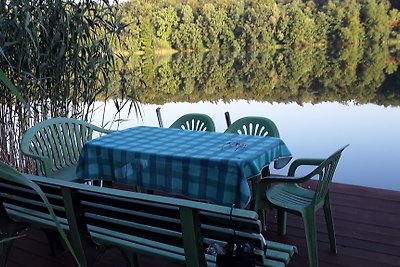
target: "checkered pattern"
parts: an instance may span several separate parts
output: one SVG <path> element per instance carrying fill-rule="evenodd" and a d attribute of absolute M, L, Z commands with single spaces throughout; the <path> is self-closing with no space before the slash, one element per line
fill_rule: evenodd
<path fill-rule="evenodd" d="M 243 207 L 248 203 L 251 194 L 247 178 L 259 174 L 263 166 L 267 165 L 274 160 L 288 161 L 291 157 L 288 149 L 281 139 L 272 137 L 265 137 L 213 132 L 206 132 L 142 126 L 115 132 L 90 141 L 85 144 L 80 157 L 77 173 L 78 178 L 113 180 L 121 183 L 132 184 L 176 194 L 181 194 L 193 198 L 207 200 L 217 204 L 230 206 L 234 203 L 238 207 Z"/>

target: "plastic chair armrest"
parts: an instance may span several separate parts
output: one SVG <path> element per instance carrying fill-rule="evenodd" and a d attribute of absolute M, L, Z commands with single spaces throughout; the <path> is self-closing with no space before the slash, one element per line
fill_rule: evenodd
<path fill-rule="evenodd" d="M 290 166 L 288 172 L 288 176 L 292 177 L 293 175 L 294 177 L 297 168 L 301 166 L 317 166 L 321 164 L 325 159 L 307 158 L 301 158 L 293 161 Z"/>
<path fill-rule="evenodd" d="M 41 162 L 49 161 L 49 158 L 45 156 L 40 155 L 29 152 L 23 151 L 23 153 L 24 155 L 33 159 L 43 161 Z"/>
<path fill-rule="evenodd" d="M 38 155 L 30 152 L 24 151 L 23 154 L 28 157 L 32 158 L 32 159 L 40 161 L 43 165 L 44 170 L 47 176 L 51 177 L 53 173 L 53 171 L 51 161 L 49 157 Z"/>
<path fill-rule="evenodd" d="M 299 178 L 303 178 L 302 177 L 286 176 L 272 175 L 274 176 L 269 176 L 263 177 L 260 181 L 260 183 L 273 183 L 278 182 L 295 183 Z"/>
<path fill-rule="evenodd" d="M 115 132 L 115 130 L 111 130 L 102 128 L 98 126 L 93 126 L 93 130 L 98 132 L 101 133 L 109 134 L 110 133 Z"/>

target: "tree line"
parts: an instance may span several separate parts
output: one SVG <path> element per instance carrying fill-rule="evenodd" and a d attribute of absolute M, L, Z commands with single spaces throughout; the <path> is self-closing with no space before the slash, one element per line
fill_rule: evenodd
<path fill-rule="evenodd" d="M 293 47 L 328 46 L 336 49 L 345 46 L 355 46 L 359 47 L 376 43 L 381 43 L 399 42 L 400 26 L 400 17 L 399 10 L 393 7 L 389 0 L 319 0 L 247 0 L 243 1 L 231 0 L 167 0 L 163 1 L 153 0 L 137 0 L 120 3 L 122 20 L 126 26 L 126 31 L 122 36 L 126 46 L 124 50 L 144 53 L 155 50 L 170 49 L 182 51 L 221 50 L 233 52 L 243 51 L 250 52 L 259 52 L 272 48 Z"/>

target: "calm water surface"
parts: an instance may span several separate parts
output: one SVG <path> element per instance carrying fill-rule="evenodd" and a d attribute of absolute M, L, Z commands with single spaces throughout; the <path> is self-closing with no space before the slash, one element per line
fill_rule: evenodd
<path fill-rule="evenodd" d="M 194 103 L 170 103 L 162 105 L 142 105 L 143 119 L 138 119 L 135 114 L 128 115 L 127 111 L 123 110 L 120 115 L 120 119 L 127 119 L 118 125 L 114 124 L 112 129 L 121 129 L 141 125 L 158 126 L 157 116 L 155 111 L 157 107 L 161 107 L 162 119 L 166 128 L 177 118 L 186 113 L 196 112 L 205 113 L 211 116 L 215 122 L 217 131 L 224 131 L 226 127 L 224 112 L 229 111 L 232 121 L 244 116 L 262 116 L 269 117 L 277 124 L 282 138 L 291 151 L 294 158 L 305 157 L 325 157 L 346 144 L 351 144 L 344 152 L 334 178 L 335 182 L 395 190 L 400 191 L 400 175 L 397 169 L 400 159 L 398 155 L 400 151 L 400 107 L 385 107 L 372 104 L 359 105 L 352 103 L 343 104 L 334 102 L 315 104 L 305 104 L 301 106 L 295 103 L 284 104 L 250 101 L 236 101 L 228 103 L 221 102 L 213 103 L 208 102 Z M 93 123 L 100 125 L 105 122 L 115 120 L 115 112 L 114 105 L 107 103 L 104 121 L 102 108 L 94 115 Z M 285 168 L 274 172 L 284 173 L 288 170 Z"/>

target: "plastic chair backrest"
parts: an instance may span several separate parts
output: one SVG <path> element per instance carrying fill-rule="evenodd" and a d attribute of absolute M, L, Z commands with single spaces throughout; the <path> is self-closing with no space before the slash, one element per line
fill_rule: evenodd
<path fill-rule="evenodd" d="M 37 174 L 49 177 L 53 177 L 54 171 L 76 164 L 78 161 L 80 153 L 85 142 L 92 139 L 93 132 L 96 131 L 105 133 L 112 132 L 84 121 L 73 118 L 59 117 L 42 121 L 26 131 L 22 138 L 21 149 L 22 153 L 28 156 L 35 155 L 40 157 L 46 158 L 50 166 L 51 167 L 44 166 L 42 161 L 37 160 Z"/>
<path fill-rule="evenodd" d="M 326 159 L 316 168 L 306 176 L 311 178 L 318 175 L 318 183 L 315 191 L 314 200 L 313 200 L 315 204 L 322 203 L 324 200 L 328 192 L 338 163 L 340 159 L 343 150 L 350 145 L 346 145 L 340 149 L 335 152 Z"/>
<path fill-rule="evenodd" d="M 215 125 L 212 119 L 212 118 L 205 114 L 199 113 L 190 113 L 182 116 L 175 121 L 169 128 L 174 128 L 187 130 L 204 131 L 210 131 L 214 132 L 215 130 Z"/>
<path fill-rule="evenodd" d="M 249 135 L 265 136 L 280 137 L 279 132 L 277 127 L 273 121 L 267 118 L 263 117 L 251 116 L 247 116 L 249 117 L 244 117 L 237 120 L 230 125 L 225 131 L 225 133 L 235 133 Z"/>
<path fill-rule="evenodd" d="M 4 207 L 4 203 L 8 203 L 8 199 L 13 205 L 19 205 L 16 203 L 23 203 L 28 207 L 29 205 L 34 206 L 41 210 L 41 212 L 46 213 L 46 211 L 54 223 L 54 226 L 79 266 L 81 266 L 74 251 L 65 233 L 62 228 L 58 219 L 50 203 L 45 194 L 38 185 L 27 178 L 22 174 L 4 162 L 0 161 L 0 214 L 7 214 L 6 208 Z M 38 197 L 37 199 L 31 199 L 32 193 Z M 9 188 L 5 193 L 2 188 Z M 26 214 L 30 211 L 26 210 Z M 26 192 L 29 191 L 29 194 Z"/>

